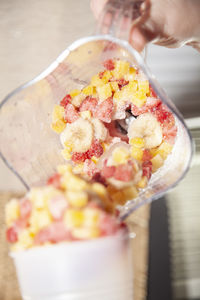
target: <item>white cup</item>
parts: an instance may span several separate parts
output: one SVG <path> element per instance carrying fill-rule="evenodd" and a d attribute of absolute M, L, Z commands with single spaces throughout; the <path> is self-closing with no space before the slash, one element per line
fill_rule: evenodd
<path fill-rule="evenodd" d="M 117 235 L 86 241 L 79 241 L 33 248 L 25 251 L 11 253 L 11 256 L 14 260 L 22 296 L 24 300 L 118 300 L 133 300 L 133 272 L 132 255 L 130 239 L 128 233 L 122 229 Z"/>

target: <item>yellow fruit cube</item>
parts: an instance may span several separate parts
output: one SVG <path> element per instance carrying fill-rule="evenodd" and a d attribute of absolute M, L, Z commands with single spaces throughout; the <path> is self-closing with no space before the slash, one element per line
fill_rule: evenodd
<path fill-rule="evenodd" d="M 88 109 L 87 111 L 84 111 L 80 112 L 80 116 L 84 119 L 91 119 L 92 114 L 91 113 Z"/>
<path fill-rule="evenodd" d="M 56 121 L 57 122 L 51 124 L 51 128 L 57 133 L 61 133 L 65 128 L 66 127 L 66 123 L 62 120 L 60 120 Z"/>
<path fill-rule="evenodd" d="M 64 215 L 64 223 L 68 229 L 71 229 L 75 227 L 79 227 L 83 225 L 84 219 L 84 215 L 83 211 L 76 209 L 71 208 L 67 210 Z"/>
<path fill-rule="evenodd" d="M 124 95 L 123 90 L 120 90 L 115 92 L 113 97 L 114 99 L 114 101 L 121 102 L 125 101 L 124 100 Z"/>
<path fill-rule="evenodd" d="M 107 83 L 112 76 L 112 73 L 108 70 L 106 70 L 103 74 L 102 81 L 103 79 L 104 83 Z"/>
<path fill-rule="evenodd" d="M 94 86 L 90 85 L 86 86 L 84 89 L 83 87 L 82 93 L 86 95 L 94 95 L 96 92 L 96 90 Z"/>
<path fill-rule="evenodd" d="M 130 95 L 131 95 L 137 91 L 138 87 L 138 82 L 135 80 L 131 80 L 133 81 L 130 81 L 127 85 L 122 88 L 124 90 Z"/>
<path fill-rule="evenodd" d="M 75 208 L 81 208 L 87 205 L 88 201 L 88 196 L 86 192 L 82 191 L 67 191 L 66 194 L 67 199 L 70 205 L 74 207 Z"/>
<path fill-rule="evenodd" d="M 103 85 L 108 82 L 105 82 L 105 79 L 101 79 L 98 74 L 96 75 L 94 75 L 91 80 L 91 85 L 97 87 L 98 87 Z"/>
<path fill-rule="evenodd" d="M 127 61 L 117 60 L 115 62 L 115 68 L 112 72 L 113 76 L 118 79 L 122 78 L 123 76 L 129 72 L 130 65 L 129 64 Z"/>
<path fill-rule="evenodd" d="M 52 223 L 52 218 L 50 214 L 47 210 L 43 210 L 44 209 L 40 210 L 33 210 L 29 220 L 30 226 L 30 232 L 34 234 L 35 234 L 40 230 L 48 226 Z"/>
<path fill-rule="evenodd" d="M 69 177 L 69 174 L 64 174 L 64 175 L 61 182 L 61 187 L 68 190 L 75 190 L 75 191 L 79 190 L 84 190 L 88 188 L 88 183 L 80 178 L 76 176 L 71 174 Z"/>
<path fill-rule="evenodd" d="M 109 83 L 106 84 L 100 87 L 97 87 L 97 92 L 99 96 L 100 100 L 104 100 L 112 96 L 112 92 L 111 87 Z"/>
<path fill-rule="evenodd" d="M 21 231 L 18 237 L 18 244 L 21 248 L 22 249 L 27 249 L 33 246 L 34 242 L 34 238 L 33 240 L 34 234 L 33 234 L 29 231 L 31 230 L 25 229 L 22 231 Z"/>
<path fill-rule="evenodd" d="M 147 186 L 148 180 L 146 176 L 143 176 L 139 182 L 137 184 L 138 187 L 141 188 L 145 188 Z"/>
<path fill-rule="evenodd" d="M 138 195 L 138 191 L 136 187 L 132 186 L 130 187 L 126 187 L 128 188 L 123 189 L 123 192 L 124 198 L 126 201 L 131 200 L 137 197 Z"/>
<path fill-rule="evenodd" d="M 58 173 L 61 175 L 67 174 L 66 173 L 70 175 L 72 172 L 72 166 L 70 164 L 67 164 L 63 165 L 59 165 L 57 168 Z"/>
<path fill-rule="evenodd" d="M 70 151 L 66 148 L 62 150 L 61 153 L 61 154 L 66 161 L 67 159 L 67 161 L 71 159 L 72 155 Z"/>
<path fill-rule="evenodd" d="M 92 228 L 94 227 L 88 227 L 84 228 L 74 228 L 72 231 L 73 236 L 78 239 L 84 239 L 82 240 L 92 239 L 96 238 L 100 236 L 100 229 L 96 227 Z"/>
<path fill-rule="evenodd" d="M 99 160 L 100 159 L 95 156 L 92 156 L 91 160 L 96 164 L 97 164 Z"/>
<path fill-rule="evenodd" d="M 108 144 L 110 143 L 107 143 L 103 142 L 102 145 L 104 152 L 108 149 L 110 145 Z"/>
<path fill-rule="evenodd" d="M 115 82 L 110 82 L 111 90 L 114 92 L 119 91 L 119 87 L 117 82 L 113 81 Z"/>
<path fill-rule="evenodd" d="M 148 94 L 149 92 L 149 81 L 147 80 L 138 80 L 138 88 L 141 93 Z"/>
<path fill-rule="evenodd" d="M 75 107 L 79 107 L 84 99 L 85 99 L 86 95 L 82 93 L 79 94 L 73 97 L 71 102 Z"/>
<path fill-rule="evenodd" d="M 158 154 L 160 154 L 163 159 L 166 159 L 169 154 L 171 153 L 173 146 L 170 144 L 166 142 L 163 142 L 158 148 Z"/>
<path fill-rule="evenodd" d="M 55 105 L 53 111 L 52 115 L 52 119 L 53 123 L 55 123 L 60 120 L 63 120 L 64 112 L 64 107 L 63 107 L 59 105 Z"/>
<path fill-rule="evenodd" d="M 137 148 L 143 148 L 145 145 L 145 140 L 144 139 L 139 137 L 134 137 L 136 138 L 132 138 L 129 140 L 129 144 Z"/>
<path fill-rule="evenodd" d="M 133 104 L 140 108 L 141 107 L 145 104 L 147 99 L 146 94 L 140 91 L 136 91 L 133 95 L 131 100 Z"/>
<path fill-rule="evenodd" d="M 152 165 L 152 171 L 154 172 L 158 169 L 163 165 L 164 161 L 160 154 L 158 154 L 151 159 Z"/>
<path fill-rule="evenodd" d="M 20 215 L 19 202 L 17 199 L 12 199 L 8 204 L 7 202 L 5 209 L 6 220 L 6 224 L 9 228 L 9 226 L 13 224 L 12 223 L 18 219 Z"/>
<path fill-rule="evenodd" d="M 70 96 L 73 98 L 81 93 L 81 91 L 77 89 L 75 89 L 70 92 Z"/>
<path fill-rule="evenodd" d="M 140 161 L 142 161 L 143 155 L 143 150 L 134 146 L 132 146 L 131 149 L 131 156 L 137 160 Z"/>
<path fill-rule="evenodd" d="M 91 187 L 92 187 L 92 190 L 96 193 L 97 193 L 98 196 L 103 197 L 103 198 L 107 196 L 107 192 L 105 187 L 103 187 L 105 186 L 97 182 L 96 182 L 94 183 L 93 183 Z"/>
<path fill-rule="evenodd" d="M 115 149 L 112 154 L 112 157 L 114 164 L 119 165 L 119 164 L 123 164 L 127 163 L 128 158 L 129 160 L 130 153 L 129 155 L 129 150 L 123 147 L 119 147 Z"/>
<path fill-rule="evenodd" d="M 82 163 L 78 163 L 80 164 L 76 164 L 73 169 L 73 173 L 76 174 L 81 174 L 83 171 L 84 164 Z"/>
<path fill-rule="evenodd" d="M 125 73 L 124 79 L 130 81 L 130 80 L 134 80 L 136 75 L 136 69 L 134 67 L 130 67 L 129 71 L 126 75 Z"/>
<path fill-rule="evenodd" d="M 91 208 L 87 208 L 85 209 L 84 210 L 84 226 L 87 227 L 96 227 L 98 224 L 100 216 L 100 214 L 98 210 L 99 209 Z"/>
<path fill-rule="evenodd" d="M 73 144 L 67 141 L 65 141 L 64 145 L 65 149 L 66 149 L 70 152 L 71 152 L 73 148 Z"/>

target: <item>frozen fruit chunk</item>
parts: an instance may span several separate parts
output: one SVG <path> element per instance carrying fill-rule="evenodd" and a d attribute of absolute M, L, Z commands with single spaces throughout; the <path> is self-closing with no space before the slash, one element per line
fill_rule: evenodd
<path fill-rule="evenodd" d="M 6 232 L 6 237 L 8 242 L 13 243 L 17 242 L 18 240 L 18 235 L 15 227 L 13 226 L 9 228 L 8 228 Z"/>
<path fill-rule="evenodd" d="M 114 174 L 114 178 L 117 180 L 123 181 L 126 182 L 130 181 L 133 177 L 133 169 L 132 165 L 128 164 L 124 164 L 117 166 Z"/>
<path fill-rule="evenodd" d="M 102 236 L 112 235 L 115 234 L 118 228 L 118 226 L 115 220 L 109 216 L 108 216 L 105 214 L 104 214 L 100 216 L 100 220 L 99 224 L 100 230 Z"/>
<path fill-rule="evenodd" d="M 57 195 L 49 200 L 49 210 L 52 216 L 55 220 L 58 219 L 62 218 L 63 215 L 65 210 L 67 207 L 67 202 L 65 197 L 61 195 Z"/>
<path fill-rule="evenodd" d="M 107 60 L 103 63 L 103 65 L 107 70 L 114 70 L 115 66 L 115 64 L 113 60 L 111 59 L 109 59 Z"/>
<path fill-rule="evenodd" d="M 25 219 L 25 218 L 29 218 L 31 214 L 32 207 L 31 202 L 27 199 L 26 198 L 22 199 L 19 203 L 20 207 L 20 218 Z"/>
<path fill-rule="evenodd" d="M 87 152 L 88 158 L 91 158 L 92 156 L 96 156 L 97 158 L 101 156 L 102 155 L 104 151 L 102 146 L 100 142 L 96 139 L 95 139 L 92 144 L 90 149 Z"/>
<path fill-rule="evenodd" d="M 104 122 L 109 123 L 111 122 L 112 118 L 113 107 L 113 102 L 112 97 L 109 97 L 109 98 L 105 100 L 97 106 L 96 110 L 94 114 L 94 118 L 95 117 L 99 119 Z"/>
<path fill-rule="evenodd" d="M 79 115 L 75 108 L 72 104 L 68 104 L 65 108 L 64 119 L 67 123 L 72 123 L 78 119 L 79 117 Z"/>
<path fill-rule="evenodd" d="M 84 153 L 79 152 L 75 152 L 73 153 L 71 158 L 73 162 L 77 163 L 84 162 L 87 158 L 88 160 L 88 156 L 87 152 L 82 152 Z"/>
<path fill-rule="evenodd" d="M 59 189 L 61 185 L 61 175 L 57 173 L 55 174 L 48 179 L 47 184 L 49 185 L 53 185 L 54 187 Z"/>
<path fill-rule="evenodd" d="M 152 172 L 152 162 L 150 161 L 145 161 L 144 163 L 143 161 L 142 168 L 143 172 L 142 176 L 146 176 L 148 180 L 151 178 Z"/>
<path fill-rule="evenodd" d="M 95 98 L 93 98 L 89 96 L 87 96 L 83 101 L 81 104 L 80 109 L 81 113 L 83 111 L 92 111 L 90 112 L 94 113 L 98 104 L 98 100 Z"/>
<path fill-rule="evenodd" d="M 114 177 L 113 176 L 114 174 L 116 169 L 115 166 L 107 166 L 107 161 L 105 161 L 101 171 L 101 175 L 106 178 Z"/>
<path fill-rule="evenodd" d="M 162 102 L 158 99 L 154 98 L 147 98 L 147 100 L 145 104 L 141 107 L 138 107 L 134 104 L 131 105 L 131 111 L 134 116 L 138 116 L 139 115 L 147 112 L 151 112 L 156 111 L 158 107 L 161 103 Z"/>
<path fill-rule="evenodd" d="M 149 161 L 152 157 L 152 156 L 149 149 L 144 149 L 143 154 L 142 160 L 145 161 Z"/>
<path fill-rule="evenodd" d="M 49 242 L 53 243 L 57 243 L 63 241 L 71 240 L 71 235 L 69 231 L 67 230 L 62 222 L 54 222 L 49 226 L 40 230 L 38 234 L 36 235 L 35 240 L 35 244 L 43 244 Z"/>
<path fill-rule="evenodd" d="M 64 108 L 71 102 L 72 98 L 68 93 L 60 102 L 60 105 L 64 107 Z"/>
<path fill-rule="evenodd" d="M 96 164 L 92 161 L 90 159 L 86 159 L 84 163 L 84 169 L 83 169 L 86 174 L 90 177 L 92 177 L 97 173 L 99 172 L 99 169 L 97 169 Z"/>

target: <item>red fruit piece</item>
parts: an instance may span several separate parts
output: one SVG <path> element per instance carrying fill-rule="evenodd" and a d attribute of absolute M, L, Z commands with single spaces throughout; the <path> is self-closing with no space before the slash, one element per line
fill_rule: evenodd
<path fill-rule="evenodd" d="M 94 116 L 95 117 L 104 122 L 109 123 L 111 122 L 112 118 L 113 107 L 113 102 L 112 97 L 110 97 L 108 98 L 98 105 L 95 111 Z"/>
<path fill-rule="evenodd" d="M 117 166 L 114 174 L 114 178 L 117 180 L 118 180 L 122 181 L 127 182 L 133 179 L 133 169 L 132 165 L 128 164 L 124 164 Z"/>
<path fill-rule="evenodd" d="M 122 78 L 118 80 L 118 85 L 120 90 L 121 88 L 129 83 L 129 81 L 127 81 L 123 78 Z"/>
<path fill-rule="evenodd" d="M 150 92 L 150 96 L 153 97 L 157 98 L 157 96 L 151 85 L 149 85 Z"/>
<path fill-rule="evenodd" d="M 145 161 L 144 163 L 143 161 L 142 168 L 143 172 L 142 176 L 146 176 L 148 180 L 151 178 L 152 172 L 152 162 L 150 161 Z"/>
<path fill-rule="evenodd" d="M 99 78 L 102 79 L 105 72 L 106 71 L 101 71 L 103 72 L 99 72 Z"/>
<path fill-rule="evenodd" d="M 143 154 L 142 160 L 145 161 L 149 161 L 152 157 L 152 156 L 149 150 L 148 149 L 144 149 Z"/>
<path fill-rule="evenodd" d="M 99 171 L 98 169 L 98 172 L 97 172 L 93 175 L 92 180 L 93 182 L 97 182 L 103 184 L 105 186 L 106 186 L 106 182 L 104 177 L 103 177 Z"/>
<path fill-rule="evenodd" d="M 100 230 L 102 236 L 107 236 L 112 235 L 116 233 L 119 227 L 120 226 L 116 223 L 115 219 L 114 219 L 110 216 L 106 214 L 102 214 L 100 218 L 99 226 Z"/>
<path fill-rule="evenodd" d="M 176 136 L 177 136 L 177 128 L 176 126 L 172 126 L 174 127 L 167 129 L 169 128 L 165 127 L 163 129 L 163 139 L 172 145 L 174 144 Z"/>
<path fill-rule="evenodd" d="M 134 116 L 137 116 L 144 113 L 149 112 L 153 112 L 157 110 L 161 103 L 162 102 L 158 99 L 154 98 L 148 98 L 145 104 L 141 107 L 140 108 L 133 104 L 131 106 L 131 111 Z"/>
<path fill-rule="evenodd" d="M 106 178 L 114 177 L 113 176 L 115 172 L 115 168 L 116 170 L 115 166 L 109 166 L 105 165 L 107 164 L 107 161 L 105 161 L 103 167 L 101 171 L 101 175 Z"/>
<path fill-rule="evenodd" d="M 60 174 L 57 173 L 55 174 L 48 179 L 47 184 L 48 185 L 52 185 L 56 188 L 59 189 L 60 187 L 60 181 L 61 177 Z"/>
<path fill-rule="evenodd" d="M 70 103 L 72 99 L 70 95 L 68 94 L 60 101 L 60 105 L 64 107 L 64 108 Z"/>
<path fill-rule="evenodd" d="M 55 243 L 68 240 L 71 240 L 71 235 L 69 231 L 67 230 L 62 222 L 54 222 L 49 226 L 45 228 L 44 228 L 36 235 L 35 240 L 35 244 L 43 244 L 47 242 Z"/>
<path fill-rule="evenodd" d="M 15 227 L 13 226 L 9 228 L 6 230 L 6 238 L 8 242 L 13 243 L 17 242 L 18 240 L 18 235 Z"/>
<path fill-rule="evenodd" d="M 88 110 L 92 112 L 93 113 L 94 113 L 98 104 L 98 100 L 95 98 L 93 98 L 89 96 L 87 96 L 83 101 L 81 104 L 79 109 L 80 111 L 84 111 Z"/>
<path fill-rule="evenodd" d="M 71 158 L 73 162 L 77 163 L 84 162 L 87 158 L 88 160 L 88 156 L 87 152 L 82 152 L 84 153 L 79 152 L 75 152 L 73 153 Z"/>
<path fill-rule="evenodd" d="M 93 177 L 95 174 L 99 172 L 99 169 L 97 169 L 96 164 L 92 161 L 90 159 L 86 159 L 88 160 L 85 160 L 84 165 L 84 173 L 86 173 L 89 177 Z"/>
<path fill-rule="evenodd" d="M 20 218 L 25 219 L 30 217 L 32 208 L 31 202 L 28 199 L 24 198 L 22 199 L 21 199 L 19 203 L 20 205 Z"/>
<path fill-rule="evenodd" d="M 79 118 L 79 114 L 78 113 L 73 105 L 74 104 L 69 104 L 65 107 L 64 120 L 68 123 L 72 123 L 78 119 Z"/>
<path fill-rule="evenodd" d="M 61 219 L 68 205 L 65 197 L 61 195 L 60 195 L 53 197 L 49 202 L 49 209 L 52 216 L 55 220 Z"/>
<path fill-rule="evenodd" d="M 115 68 L 115 64 L 113 60 L 111 59 L 107 59 L 109 60 L 104 61 L 103 66 L 108 70 L 113 70 Z"/>
<path fill-rule="evenodd" d="M 96 139 L 95 139 L 92 144 L 90 148 L 87 152 L 87 157 L 90 158 L 93 156 L 100 157 L 103 153 L 104 151 L 102 146 L 100 142 Z"/>

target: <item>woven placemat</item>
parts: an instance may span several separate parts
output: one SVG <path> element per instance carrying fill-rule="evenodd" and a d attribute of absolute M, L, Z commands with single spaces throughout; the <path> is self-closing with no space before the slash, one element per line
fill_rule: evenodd
<path fill-rule="evenodd" d="M 136 235 L 132 242 L 133 243 L 133 247 L 134 289 L 134 300 L 146 300 L 147 269 L 148 265 L 148 239 L 149 229 L 148 231 L 149 223 L 149 206 L 147 205 L 142 207 L 132 215 L 129 219 L 129 223 L 131 223 L 131 229 Z M 0 192 L 0 300 L 21 300 L 17 281 L 14 267 L 11 259 L 8 255 L 9 250 L 5 238 L 4 208 L 9 199 L 13 197 L 20 196 L 9 192 Z"/>

